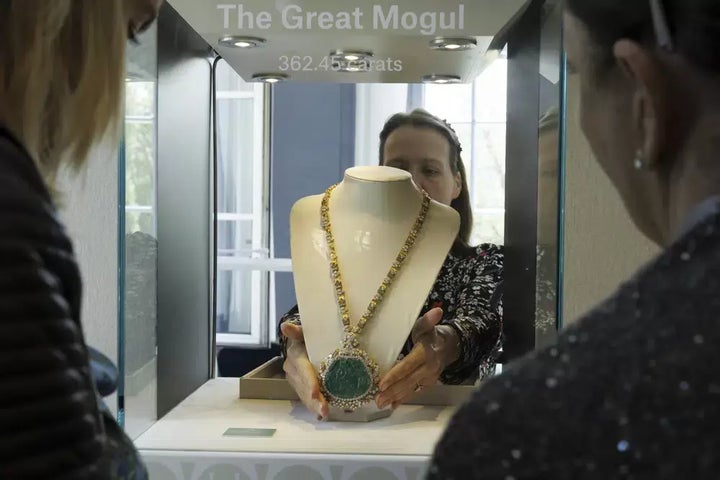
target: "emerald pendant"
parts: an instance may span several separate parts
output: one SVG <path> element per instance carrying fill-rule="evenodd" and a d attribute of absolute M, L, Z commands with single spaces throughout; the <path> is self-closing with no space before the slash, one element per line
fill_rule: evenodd
<path fill-rule="evenodd" d="M 335 351 L 327 359 L 321 363 L 320 370 L 321 388 L 329 404 L 343 409 L 352 411 L 373 400 L 378 391 L 378 368 L 375 362 L 364 351 L 346 344 L 343 348 Z"/>
<path fill-rule="evenodd" d="M 366 395 L 372 385 L 372 381 L 369 370 L 360 359 L 351 357 L 342 356 L 335 359 L 328 367 L 325 380 L 325 386 L 329 395 L 336 398 L 344 400 L 351 400 L 361 398 Z"/>

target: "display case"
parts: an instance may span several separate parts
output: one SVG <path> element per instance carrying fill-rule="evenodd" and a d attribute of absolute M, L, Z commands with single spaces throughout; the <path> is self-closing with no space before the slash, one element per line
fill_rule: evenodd
<path fill-rule="evenodd" d="M 552 342 L 561 322 L 562 244 L 562 195 L 564 119 L 564 71 L 560 2 L 525 0 L 463 2 L 400 2 L 362 2 L 342 10 L 332 2 L 314 2 L 311 9 L 340 19 L 345 11 L 361 27 L 349 32 L 336 28 L 288 28 L 300 7 L 253 0 L 237 5 L 191 0 L 170 0 L 163 6 L 156 26 L 129 50 L 124 146 L 121 150 L 120 210 L 122 219 L 119 312 L 122 384 L 118 394 L 120 420 L 142 453 L 153 479 L 354 480 L 421 479 L 432 452 L 454 410 L 478 390 L 482 370 L 457 385 L 430 385 L 381 420 L 362 422 L 319 421 L 300 403 L 284 377 L 277 333 L 278 320 L 297 303 L 289 227 L 292 208 L 300 198 L 321 194 L 350 168 L 377 165 L 381 126 L 394 113 L 424 108 L 449 124 L 460 142 L 473 218 L 469 244 L 499 246 L 503 256 L 502 294 L 503 332 L 501 352 L 491 370 L 497 371 L 539 346 Z M 333 47 L 373 53 L 364 71 L 320 64 Z M 398 61 L 402 68 L 380 68 L 378 61 Z M 428 34 L 431 18 L 441 22 Z"/>

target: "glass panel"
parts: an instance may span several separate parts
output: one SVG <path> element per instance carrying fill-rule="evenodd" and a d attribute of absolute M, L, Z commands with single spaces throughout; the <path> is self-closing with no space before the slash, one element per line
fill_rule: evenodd
<path fill-rule="evenodd" d="M 237 271 L 218 271 L 217 333 L 251 334 L 252 297 L 253 283 L 253 272 L 248 270 L 241 270 Z"/>
<path fill-rule="evenodd" d="M 236 95 L 240 92 L 244 92 L 252 94 L 256 84 L 246 82 L 232 69 L 226 61 L 220 61 L 216 67 L 216 92 L 222 96 L 225 94 L 231 93 Z"/>
<path fill-rule="evenodd" d="M 269 219 L 264 206 L 266 183 L 264 161 L 265 130 L 264 125 L 264 90 L 256 83 L 247 83 L 222 59 L 216 66 L 216 88 L 217 168 L 216 177 L 218 210 L 216 239 L 219 271 L 217 276 L 216 295 L 216 333 L 243 335 L 236 342 L 257 345 L 266 341 L 262 336 L 268 305 L 269 275 L 254 266 L 251 259 L 265 259 L 269 257 L 267 230 Z"/>
<path fill-rule="evenodd" d="M 499 124 L 474 124 L 473 146 L 474 150 L 474 159 L 472 173 L 472 180 L 474 227 L 472 240 L 474 244 L 491 243 L 500 245 L 504 244 L 505 196 L 505 139 L 506 127 L 505 123 Z"/>
<path fill-rule="evenodd" d="M 154 211 L 155 145 L 155 124 L 152 117 L 140 119 L 129 115 L 126 118 L 125 133 L 125 153 L 126 189 L 125 193 L 126 209 L 126 233 L 141 231 L 154 236 Z M 126 82 L 127 102 L 144 109 L 151 108 L 154 103 L 154 84 L 149 82 Z"/>
<path fill-rule="evenodd" d="M 229 256 L 252 257 L 255 253 L 260 253 L 260 249 L 255 249 L 253 243 L 253 223 L 251 219 L 244 221 L 218 221 L 218 256 Z"/>
<path fill-rule="evenodd" d="M 540 109 L 538 152 L 538 214 L 537 237 L 536 318 L 536 343 L 538 347 L 552 342 L 555 338 L 560 323 L 558 305 L 559 281 L 558 283 L 560 240 L 559 229 L 562 223 L 561 192 L 562 183 L 561 172 L 563 153 L 561 146 L 564 100 L 564 68 L 561 58 L 562 47 L 561 40 L 562 19 L 561 8 L 556 6 L 548 15 L 541 35 L 540 68 Z"/>
<path fill-rule="evenodd" d="M 125 214 L 125 226 L 126 232 L 141 232 L 150 235 L 154 232 L 155 228 L 154 224 L 155 216 L 152 211 L 140 211 L 132 210 L 131 207 L 127 207 Z"/>
<path fill-rule="evenodd" d="M 502 124 L 474 124 L 473 146 L 474 150 L 473 172 L 474 206 L 480 209 L 504 209 L 505 201 L 505 181 L 506 125 Z"/>
<path fill-rule="evenodd" d="M 482 74 L 478 76 L 474 83 L 474 121 L 486 123 L 506 123 L 507 97 L 507 61 L 501 58 L 490 64 Z"/>
<path fill-rule="evenodd" d="M 128 120 L 138 117 L 148 119 L 152 119 L 155 115 L 154 104 L 155 106 L 154 97 L 155 95 L 154 82 L 150 81 L 145 81 L 130 77 L 131 82 L 126 87 L 126 97 L 125 114 Z"/>
<path fill-rule="evenodd" d="M 254 196 L 253 179 L 254 169 L 263 167 L 253 162 L 254 143 L 263 139 L 253 139 L 253 123 L 255 103 L 254 98 L 226 98 L 218 100 L 217 110 L 218 164 L 218 213 L 253 213 L 253 202 Z"/>
<path fill-rule="evenodd" d="M 442 85 L 436 85 L 430 84 L 425 86 L 425 95 L 424 108 L 428 110 L 435 115 L 453 124 L 457 122 L 471 122 L 473 117 L 472 111 L 473 105 L 472 100 L 472 84 Z"/>
<path fill-rule="evenodd" d="M 154 423 L 157 416 L 157 340 L 156 336 L 157 318 L 157 268 L 156 211 L 156 129 L 156 93 L 157 85 L 156 62 L 156 25 L 141 36 L 140 45 L 128 44 L 128 52 L 125 104 L 124 155 L 120 160 L 120 195 L 125 207 L 121 227 L 120 248 L 123 261 L 119 277 L 120 297 L 120 310 L 119 331 L 121 350 L 120 366 L 123 383 L 119 389 L 121 421 L 131 438 L 136 438 Z"/>
<path fill-rule="evenodd" d="M 424 107 L 432 113 L 450 121 L 463 147 L 462 157 L 466 168 L 473 210 L 474 220 L 471 244 L 494 243 L 500 245 L 504 243 L 505 173 L 507 61 L 501 58 L 493 62 L 477 78 L 472 84 L 462 85 L 425 85 L 425 102 Z"/>
<path fill-rule="evenodd" d="M 217 272 L 215 289 L 217 333 L 253 342 L 262 335 L 262 327 L 274 330 L 275 311 L 284 312 L 294 303 L 291 273 L 270 274 L 274 251 L 282 257 L 289 257 L 288 214 L 295 199 L 319 193 L 332 182 L 337 181 L 352 163 L 377 164 L 377 138 L 386 114 L 402 111 L 410 104 L 419 105 L 452 124 L 462 144 L 474 214 L 472 243 L 505 243 L 505 226 L 517 218 L 529 218 L 536 206 L 534 198 L 509 203 L 517 217 L 506 217 L 506 138 L 507 124 L 508 60 L 500 57 L 471 83 L 459 85 L 374 84 L 372 90 L 386 86 L 384 109 L 363 113 L 373 121 L 363 124 L 355 114 L 373 104 L 348 88 L 353 85 L 319 84 L 320 77 L 293 71 L 291 81 L 273 86 L 273 165 L 265 155 L 270 132 L 265 129 L 266 106 L 262 86 L 244 81 L 225 61 L 217 62 L 214 75 L 217 104 L 188 110 L 213 112 L 216 157 L 213 166 L 218 211 L 206 212 L 216 220 Z M 157 57 L 130 48 L 130 62 L 144 65 L 132 70 L 127 90 L 138 90 L 128 95 L 126 126 L 124 189 L 125 215 L 122 222 L 125 259 L 125 282 L 124 308 L 127 367 L 127 413 L 139 422 L 132 427 L 141 431 L 144 410 L 156 401 L 131 405 L 130 385 L 139 392 L 143 391 L 142 375 L 149 360 L 145 353 L 155 346 L 154 329 L 156 280 L 155 201 L 155 73 L 147 74 L 147 65 L 157 64 Z M 444 64 L 431 58 L 449 58 L 443 53 L 427 51 L 427 64 L 403 57 L 407 70 L 400 82 L 419 82 L 422 74 L 443 66 L 438 72 L 464 71 L 485 53 L 486 41 L 506 27 L 504 23 L 478 34 L 479 44 L 464 61 L 460 55 Z M 321 47 L 324 40 L 307 31 L 308 42 L 291 43 L 245 52 L 256 57 L 252 62 L 239 60 L 244 54 L 227 56 L 250 79 L 250 66 L 277 64 L 276 49 Z M 534 112 L 523 120 L 523 148 L 534 144 L 536 116 Z M 184 56 L 194 43 L 177 42 L 170 27 L 163 45 L 176 45 Z M 535 244 L 523 249 L 523 268 L 534 263 Z M 556 203 L 541 185 L 537 200 L 540 205 Z M 538 159 L 528 154 L 511 159 L 534 168 Z M 326 81 L 354 81 L 361 76 L 323 76 Z M 198 120 L 192 130 L 208 132 L 211 124 Z M 494 15 L 480 15 L 479 24 L 495 23 Z M 427 38 L 418 49 L 398 49 L 398 55 L 427 48 Z M 530 313 L 520 319 L 527 328 L 534 328 Z M 384 42 L 388 48 L 412 37 L 404 34 L 394 42 Z M 213 43 L 220 36 L 205 31 L 202 37 Z M 523 289 L 525 296 L 535 296 L 534 284 Z M 375 76 L 376 81 L 394 81 L 398 76 Z M 273 237 L 268 234 L 271 213 L 275 218 Z M 558 97 L 545 97 L 542 111 Z M 183 190 L 183 185 L 163 179 L 175 189 Z M 535 82 L 535 71 L 520 75 Z M 267 179 L 272 168 L 273 189 L 271 193 Z M 531 232 L 535 225 L 523 225 L 522 233 Z M 401 95 L 389 94 L 400 87 L 407 92 Z M 184 143 L 180 134 L 169 143 Z M 522 181 L 536 182 L 531 174 Z M 267 201 L 272 192 L 272 213 Z M 189 178 L 185 186 L 201 180 Z M 163 82 L 163 87 L 172 90 L 174 86 Z M 214 48 L 199 49 L 204 55 Z M 532 305 L 531 297 L 521 304 Z M 532 54 L 538 45 L 529 45 Z M 307 139 L 315 139 L 318 149 Z M 535 95 L 538 89 L 525 89 Z M 552 80 L 545 91 L 552 90 Z"/>

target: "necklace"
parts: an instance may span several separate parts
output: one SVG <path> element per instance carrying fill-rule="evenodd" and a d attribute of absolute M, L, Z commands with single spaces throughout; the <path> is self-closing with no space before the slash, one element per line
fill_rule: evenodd
<path fill-rule="evenodd" d="M 331 277 L 335 288 L 336 300 L 343 326 L 344 334 L 342 345 L 321 362 L 319 372 L 321 388 L 329 404 L 349 411 L 353 411 L 372 400 L 379 390 L 378 385 L 379 380 L 378 365 L 359 345 L 358 339 L 367 323 L 373 316 L 399 271 L 415 242 L 423 226 L 430 204 L 430 197 L 425 193 L 420 211 L 399 253 L 356 326 L 352 327 L 350 323 L 350 314 L 335 245 L 329 213 L 329 201 L 337 184 L 327 188 L 321 203 L 321 224 L 324 230 L 329 252 Z"/>

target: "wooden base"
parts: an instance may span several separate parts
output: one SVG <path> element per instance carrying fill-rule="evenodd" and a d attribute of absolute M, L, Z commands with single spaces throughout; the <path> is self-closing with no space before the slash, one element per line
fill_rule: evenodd
<path fill-rule="evenodd" d="M 282 366 L 283 362 L 282 357 L 276 357 L 239 379 L 239 399 L 269 400 L 288 400 L 295 401 L 299 400 L 297 394 L 286 380 Z M 457 406 L 463 403 L 476 389 L 477 385 L 439 385 L 427 386 L 404 403 L 408 405 L 439 406 Z M 353 412 L 347 412 L 332 407 L 327 420 L 338 422 L 370 422 L 391 416 L 393 412 L 390 408 L 380 410 L 372 403 Z"/>

